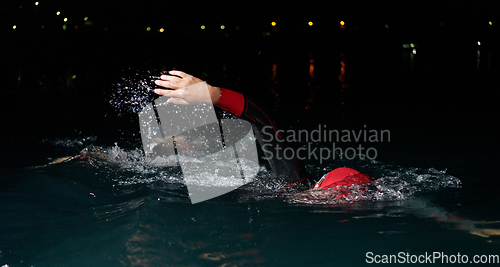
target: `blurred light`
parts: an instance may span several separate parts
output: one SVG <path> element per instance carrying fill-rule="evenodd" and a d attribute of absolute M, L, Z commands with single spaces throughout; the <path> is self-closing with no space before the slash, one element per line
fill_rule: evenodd
<path fill-rule="evenodd" d="M 481 42 L 479 41 L 477 41 L 477 45 L 481 45 Z"/>
<path fill-rule="evenodd" d="M 221 24 L 220 29 L 224 30 L 222 29 L 225 29 L 225 25 L 222 25 Z"/>
<path fill-rule="evenodd" d="M 416 54 L 416 49 L 413 49 L 412 53 L 415 54 Z"/>
<path fill-rule="evenodd" d="M 487 22 L 490 24 L 488 25 L 492 25 L 492 21 Z"/>
<path fill-rule="evenodd" d="M 412 43 L 410 43 L 410 47 L 413 48 L 416 46 Z"/>
<path fill-rule="evenodd" d="M 344 21 L 340 21 L 340 25 L 344 26 L 345 24 L 345 22 Z"/>
<path fill-rule="evenodd" d="M 272 21 L 274 22 L 271 22 L 271 24 L 273 27 L 277 25 L 276 22 Z"/>
<path fill-rule="evenodd" d="M 158 32 L 163 33 L 164 32 L 164 28 L 160 28 L 158 31 Z"/>
<path fill-rule="evenodd" d="M 76 79 L 76 75 L 74 75 L 73 74 L 72 79 Z"/>
<path fill-rule="evenodd" d="M 309 26 L 313 26 L 313 22 L 311 21 L 309 21 L 308 24 Z"/>
<path fill-rule="evenodd" d="M 67 25 L 63 25 L 62 27 L 64 31 L 65 30 L 67 29 Z"/>
<path fill-rule="evenodd" d="M 88 21 L 89 18 L 88 17 L 84 17 L 84 21 Z"/>
<path fill-rule="evenodd" d="M 203 30 L 207 27 L 205 25 L 201 25 L 201 29 Z"/>
<path fill-rule="evenodd" d="M 58 16 L 62 13 L 59 11 L 57 11 L 56 14 Z"/>
<path fill-rule="evenodd" d="M 74 29 L 75 27 L 75 30 L 77 30 L 79 26 L 77 25 L 75 25 Z"/>
<path fill-rule="evenodd" d="M 385 28 L 388 29 L 389 27 L 389 25 L 387 24 L 385 24 Z"/>
<path fill-rule="evenodd" d="M 18 28 L 17 27 L 16 25 L 12 25 L 14 26 L 12 27 L 14 30 Z"/>
<path fill-rule="evenodd" d="M 148 32 L 151 31 L 151 27 L 147 27 L 146 29 Z"/>
<path fill-rule="evenodd" d="M 35 5 L 38 6 L 39 4 L 39 2 L 35 2 Z"/>
<path fill-rule="evenodd" d="M 66 22 L 68 21 L 68 18 L 64 18 L 63 21 Z"/>

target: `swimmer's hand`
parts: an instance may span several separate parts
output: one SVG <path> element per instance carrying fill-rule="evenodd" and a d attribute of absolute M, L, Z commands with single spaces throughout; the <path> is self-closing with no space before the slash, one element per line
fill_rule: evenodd
<path fill-rule="evenodd" d="M 155 89 L 154 92 L 159 95 L 172 97 L 167 102 L 169 103 L 185 105 L 203 103 L 208 103 L 217 104 L 220 98 L 221 89 L 207 84 L 198 78 L 181 71 L 172 70 L 168 74 L 160 75 L 160 80 L 156 80 L 155 84 L 166 89 Z M 208 94 L 206 93 L 208 88 Z"/>

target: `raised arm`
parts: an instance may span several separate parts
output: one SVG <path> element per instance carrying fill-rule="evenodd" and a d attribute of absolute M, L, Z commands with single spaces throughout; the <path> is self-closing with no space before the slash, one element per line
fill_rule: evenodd
<path fill-rule="evenodd" d="M 284 157 L 283 152 L 292 145 L 285 141 L 283 136 L 279 135 L 277 126 L 270 118 L 263 108 L 254 101 L 243 94 L 230 90 L 209 85 L 205 86 L 195 86 L 203 81 L 195 77 L 180 71 L 170 71 L 168 75 L 163 75 L 154 83 L 166 89 L 155 89 L 156 94 L 173 97 L 167 102 L 178 104 L 195 104 L 203 102 L 213 104 L 232 113 L 242 119 L 249 121 L 254 127 L 254 132 L 265 155 L 265 159 L 268 161 L 275 176 L 287 185 L 296 185 L 302 188 L 309 187 L 313 181 L 305 169 L 304 164 L 297 157 L 292 158 Z M 208 89 L 210 98 L 208 98 L 206 93 L 200 90 L 206 90 Z"/>

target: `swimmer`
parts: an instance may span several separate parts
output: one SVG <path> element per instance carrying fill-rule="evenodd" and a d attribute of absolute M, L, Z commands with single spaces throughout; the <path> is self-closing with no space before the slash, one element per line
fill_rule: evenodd
<path fill-rule="evenodd" d="M 279 129 L 276 124 L 272 121 L 263 108 L 250 98 L 240 93 L 207 84 L 210 99 L 204 98 L 206 87 L 192 86 L 203 81 L 182 71 L 173 70 L 163 75 L 154 83 L 161 88 L 153 90 L 157 95 L 172 97 L 166 102 L 183 105 L 196 104 L 203 102 L 208 102 L 225 110 L 249 122 L 256 128 L 254 132 L 257 140 L 261 147 L 267 146 L 263 151 L 271 154 L 266 157 L 273 173 L 273 179 L 277 179 L 280 184 L 285 185 L 277 192 L 303 192 L 303 194 L 311 194 L 319 195 L 323 198 L 347 199 L 351 201 L 362 200 L 353 192 L 362 193 L 367 189 L 354 189 L 350 186 L 368 185 L 373 179 L 368 175 L 353 169 L 344 167 L 336 169 L 323 176 L 318 182 L 306 170 L 303 162 L 296 157 L 291 158 L 283 155 L 287 147 L 291 147 L 290 143 L 286 142 L 286 138 L 277 134 Z M 262 138 L 262 135 L 274 136 L 282 140 L 270 140 Z M 296 193 L 296 197 L 300 197 L 300 193 Z M 269 151 L 269 147 L 275 150 Z"/>
<path fill-rule="evenodd" d="M 207 94 L 200 90 L 206 90 L 205 87 L 192 86 L 203 81 L 193 76 L 181 71 L 174 70 L 160 76 L 160 79 L 155 81 L 156 85 L 161 87 L 153 91 L 158 95 L 171 97 L 167 102 L 181 105 L 196 104 L 203 102 L 208 102 L 225 110 L 232 113 L 242 119 L 249 121 L 258 130 L 253 132 L 255 132 L 257 140 L 262 147 L 270 142 L 272 146 L 268 146 L 276 149 L 271 152 L 271 156 L 267 157 L 275 178 L 276 179 L 286 185 L 281 191 L 292 190 L 304 191 L 309 189 L 314 191 L 325 190 L 323 193 L 334 192 L 326 189 L 335 189 L 336 197 L 341 198 L 349 197 L 350 193 L 348 187 L 352 185 L 359 185 L 371 183 L 372 179 L 369 175 L 363 174 L 356 170 L 344 167 L 333 170 L 324 176 L 316 184 L 313 178 L 306 170 L 302 161 L 295 157 L 293 158 L 282 156 L 282 152 L 292 145 L 285 141 L 285 138 L 277 133 L 279 129 L 266 113 L 264 108 L 258 105 L 255 101 L 240 93 L 223 88 L 207 85 L 209 91 L 210 99 L 202 97 Z M 261 135 L 275 136 L 282 140 L 264 140 Z M 264 152 L 269 151 L 269 149 L 263 149 Z"/>
<path fill-rule="evenodd" d="M 209 103 L 219 107 L 252 124 L 256 138 L 261 146 L 272 143 L 268 146 L 274 149 L 263 149 L 264 153 L 270 153 L 266 157 L 268 161 L 275 178 L 292 188 L 302 190 L 308 189 L 314 185 L 314 180 L 306 170 L 303 162 L 296 158 L 284 157 L 283 152 L 292 145 L 285 141 L 284 137 L 277 134 L 278 128 L 265 111 L 257 102 L 240 93 L 226 89 L 209 85 L 201 87 L 193 85 L 203 82 L 202 80 L 186 73 L 181 71 L 174 70 L 162 75 L 155 82 L 160 88 L 153 90 L 156 94 L 170 97 L 167 102 L 169 103 L 185 105 L 203 103 Z M 280 137 L 283 140 L 266 140 L 263 135 Z M 210 99 L 206 98 L 206 89 L 208 87 Z"/>
<path fill-rule="evenodd" d="M 283 137 L 276 134 L 279 129 L 266 113 L 264 109 L 251 99 L 240 93 L 223 88 L 207 85 L 209 91 L 210 99 L 204 99 L 205 92 L 199 91 L 205 87 L 190 86 L 204 81 L 181 71 L 171 71 L 167 74 L 162 75 L 155 82 L 160 88 L 154 90 L 155 94 L 171 97 L 167 102 L 184 105 L 207 102 L 217 106 L 229 112 L 242 119 L 249 121 L 258 130 L 254 132 L 261 146 L 264 145 L 262 135 L 279 136 L 282 140 L 275 140 L 271 147 L 280 147 L 281 149 L 272 152 L 276 155 L 290 146 Z M 354 169 L 343 167 L 333 170 L 323 176 L 319 181 L 315 182 L 312 176 L 306 171 L 303 162 L 296 158 L 288 159 L 281 154 L 280 157 L 270 157 L 269 163 L 275 177 L 285 184 L 287 188 L 303 191 L 294 195 L 299 199 L 303 193 L 306 198 L 308 194 L 312 194 L 330 199 L 334 198 L 338 199 L 343 198 L 352 201 L 360 200 L 359 195 L 359 188 L 371 184 L 373 178 Z M 433 218 L 456 225 L 458 229 L 465 230 L 474 235 L 485 237 L 500 235 L 500 229 L 489 229 L 478 227 L 479 225 L 496 224 L 500 222 L 494 221 L 471 221 L 452 215 L 445 211 L 435 207 L 431 207 L 420 201 L 414 200 L 408 202 L 421 216 Z M 95 162 L 110 161 L 101 149 L 91 147 L 83 150 L 80 155 L 56 159 L 41 167 L 45 167 L 78 159 L 86 159 L 95 167 Z M 357 188 L 358 195 L 353 194 L 352 187 Z M 274 131 L 269 133 L 264 131 Z"/>
<path fill-rule="evenodd" d="M 238 117 L 247 120 L 258 128 L 257 134 L 269 134 L 279 137 L 283 140 L 275 140 L 271 147 L 282 147 L 272 153 L 278 153 L 291 144 L 286 142 L 284 137 L 277 135 L 278 128 L 263 109 L 256 102 L 240 93 L 207 84 L 211 100 L 202 99 L 201 87 L 190 86 L 204 81 L 181 71 L 175 70 L 160 76 L 160 80 L 155 81 L 156 85 L 163 87 L 154 90 L 155 94 L 171 97 L 167 102 L 177 104 L 195 104 L 209 101 L 214 105 L 232 113 Z M 358 187 L 371 184 L 373 178 L 354 169 L 345 167 L 338 168 L 327 173 L 316 184 L 311 176 L 305 169 L 303 162 L 296 158 L 288 159 L 279 154 L 272 154 L 281 156 L 270 157 L 269 163 L 275 176 L 280 179 L 290 188 L 298 189 L 303 192 L 294 195 L 299 198 L 302 193 L 318 196 L 330 199 L 347 199 L 351 201 L 361 200 Z M 500 235 L 500 229 L 482 229 L 475 226 L 482 224 L 499 223 L 497 222 L 480 222 L 468 220 L 455 216 L 451 216 L 447 212 L 432 208 L 424 208 L 420 210 L 427 216 L 439 220 L 457 224 L 457 228 L 468 231 L 472 234 L 484 237 L 495 235 Z M 264 146 L 261 136 L 257 136 L 260 145 Z M 349 188 L 357 186 L 357 195 Z M 275 132 L 266 133 L 270 129 Z M 368 189 L 361 189 L 362 193 Z"/>

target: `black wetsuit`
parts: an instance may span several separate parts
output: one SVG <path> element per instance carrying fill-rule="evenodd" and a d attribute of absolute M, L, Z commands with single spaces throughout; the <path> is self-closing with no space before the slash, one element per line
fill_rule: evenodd
<path fill-rule="evenodd" d="M 311 176 L 306 170 L 303 162 L 296 157 L 287 157 L 283 154 L 287 148 L 291 147 L 290 143 L 286 142 L 285 137 L 278 134 L 278 129 L 276 125 L 267 114 L 264 109 L 249 98 L 240 93 L 226 89 L 222 89 L 221 98 L 216 105 L 234 114 L 238 117 L 250 122 L 254 128 L 254 133 L 260 145 L 276 179 L 283 182 L 285 185 L 300 189 L 308 189 L 314 182 Z"/>

